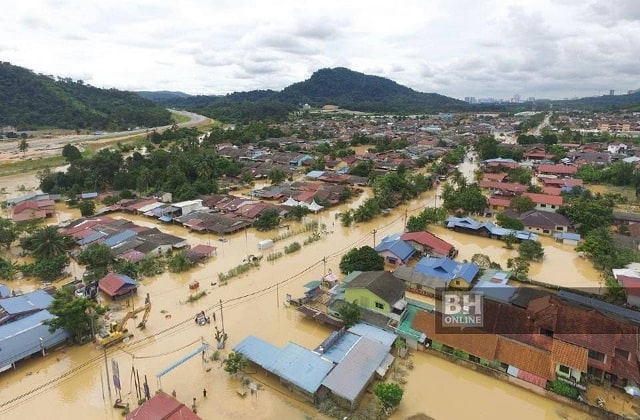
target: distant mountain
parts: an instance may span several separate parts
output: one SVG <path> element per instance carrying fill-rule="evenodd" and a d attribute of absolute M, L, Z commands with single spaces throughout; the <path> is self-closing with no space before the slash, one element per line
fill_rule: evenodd
<path fill-rule="evenodd" d="M 120 130 L 140 126 L 150 127 L 169 124 L 172 116 L 166 109 L 131 92 L 120 91 L 115 89 L 101 89 L 67 78 L 59 78 L 36 74 L 25 68 L 12 65 L 7 62 L 0 62 L 0 125 L 13 125 L 20 130 L 45 128 Z"/>
<path fill-rule="evenodd" d="M 223 96 L 193 96 L 185 98 L 176 98 L 158 101 L 164 105 L 189 109 L 225 121 L 247 121 L 253 119 L 282 119 L 295 109 L 299 109 L 304 104 L 319 107 L 330 104 L 346 109 L 356 111 L 416 114 L 443 111 L 460 111 L 469 109 L 469 105 L 462 101 L 433 93 L 421 93 L 382 77 L 368 75 L 343 68 L 317 70 L 308 80 L 291 85 L 279 92 L 267 90 L 234 93 Z"/>
<path fill-rule="evenodd" d="M 465 102 L 438 94 L 419 92 L 382 77 L 368 75 L 343 68 L 317 70 L 308 80 L 294 84 L 286 88 L 278 95 L 280 100 L 294 104 L 307 104 L 318 107 L 328 104 L 333 104 L 351 110 L 379 112 L 422 113 L 437 111 L 463 110 L 469 108 Z"/>
<path fill-rule="evenodd" d="M 171 101 L 177 99 L 190 97 L 191 95 L 182 92 L 168 91 L 136 91 L 135 93 L 144 98 L 152 101 L 157 103 L 161 103 L 164 101 Z"/>
<path fill-rule="evenodd" d="M 606 95 L 594 97 L 587 97 L 578 99 L 550 101 L 554 107 L 559 108 L 581 109 L 590 110 L 598 110 L 602 111 L 611 110 L 619 110 L 623 109 L 634 110 L 640 110 L 640 91 L 637 90 L 629 94 L 617 95 Z"/>

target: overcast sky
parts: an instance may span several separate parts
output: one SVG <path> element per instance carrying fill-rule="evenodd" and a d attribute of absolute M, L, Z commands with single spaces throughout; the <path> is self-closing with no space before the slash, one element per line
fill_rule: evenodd
<path fill-rule="evenodd" d="M 340 66 L 388 78 L 422 92 L 435 92 L 458 98 L 467 96 L 509 98 L 515 95 L 554 98 L 601 95 L 614 88 L 618 94 L 640 87 L 640 0 L 321 0 L 252 0 L 26 0 L 13 2 L 0 16 L 0 59 L 43 73 L 83 80 L 95 86 L 132 90 L 173 90 L 196 94 L 220 94 L 257 89 L 279 89 L 308 78 L 316 69 Z"/>

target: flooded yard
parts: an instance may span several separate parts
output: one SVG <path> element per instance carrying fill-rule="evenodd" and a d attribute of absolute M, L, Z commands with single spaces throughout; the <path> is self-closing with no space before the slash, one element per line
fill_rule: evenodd
<path fill-rule="evenodd" d="M 106 359 L 110 373 L 112 360 L 118 361 L 122 387 L 121 397 L 135 408 L 137 401 L 132 372 L 134 367 L 143 383 L 146 375 L 152 394 L 160 387 L 166 392 L 176 391 L 178 399 L 188 405 L 196 396 L 199 415 L 205 419 L 322 418 L 313 407 L 301 402 L 284 388 L 267 379 L 256 395 L 239 396 L 240 380 L 228 376 L 217 361 L 208 360 L 214 350 L 207 352 L 205 360 L 198 354 L 158 379 L 158 372 L 197 349 L 204 342 L 213 344 L 214 324 L 228 332 L 227 351 L 251 333 L 280 347 L 291 341 L 313 349 L 329 334 L 331 329 L 306 319 L 283 303 L 286 294 L 302 295 L 302 284 L 318 279 L 330 270 L 338 274 L 341 254 L 353 247 L 372 246 L 383 237 L 403 230 L 406 218 L 435 203 L 435 192 L 429 192 L 411 203 L 373 221 L 346 228 L 335 219 L 339 208 L 306 217 L 325 225 L 328 232 L 321 240 L 305 246 L 299 251 L 272 262 L 263 259 L 260 267 L 231 279 L 223 286 L 217 276 L 240 264 L 247 254 L 276 252 L 295 241 L 303 243 L 308 234 L 302 234 L 277 242 L 271 250 L 258 251 L 257 242 L 287 231 L 258 232 L 251 230 L 227 236 L 222 243 L 216 235 L 193 234 L 176 225 L 160 225 L 155 219 L 121 214 L 112 214 L 186 238 L 191 245 L 208 244 L 217 247 L 217 255 L 185 274 L 167 273 L 143 280 L 137 298 L 110 315 L 114 319 L 120 319 L 126 311 L 126 305 L 140 306 L 148 292 L 153 306 L 145 331 L 135 329 L 132 341 L 108 349 Z M 0 416 L 4 419 L 47 418 L 121 420 L 121 412 L 110 407 L 117 396 L 112 381 L 105 373 L 105 354 L 90 344 L 55 351 L 44 358 L 37 357 L 19 364 L 17 369 L 0 374 Z M 428 354 L 413 355 L 415 368 L 408 373 L 403 402 L 393 417 L 399 419 L 421 412 L 439 419 L 459 419 L 463 418 L 586 419 L 586 415 L 513 386 L 471 371 Z M 579 258 L 572 247 L 563 246 L 543 238 L 546 255 L 544 263 L 532 265 L 531 276 L 537 280 L 564 285 L 597 285 L 597 275 L 588 262 Z M 506 260 L 516 252 L 505 249 L 502 242 L 452 232 L 443 227 L 431 227 L 432 231 L 461 250 L 457 260 L 469 259 L 476 253 L 482 253 L 506 267 Z M 216 311 L 216 323 L 198 327 L 193 316 L 201 310 Z M 207 295 L 193 303 L 186 302 L 191 292 L 187 284 L 196 279 Z M 77 217 L 76 211 L 59 206 L 58 217 L 63 220 Z M 26 291 L 37 286 L 34 282 L 23 280 L 19 286 Z M 348 206 L 353 208 L 366 198 L 364 194 Z M 290 223 L 289 229 L 299 229 L 302 223 Z M 465 403 L 452 403 L 461 397 Z M 202 390 L 209 391 L 205 400 Z"/>

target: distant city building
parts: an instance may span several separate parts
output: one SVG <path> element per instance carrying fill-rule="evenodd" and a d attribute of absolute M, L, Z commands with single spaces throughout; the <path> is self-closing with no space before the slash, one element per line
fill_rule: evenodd
<path fill-rule="evenodd" d="M 528 97 L 527 100 L 529 102 L 535 102 L 535 97 Z"/>
<path fill-rule="evenodd" d="M 609 92 L 610 97 L 611 96 L 614 96 L 615 92 L 615 90 L 611 89 Z"/>
<path fill-rule="evenodd" d="M 520 103 L 520 96 L 519 94 L 515 94 L 512 99 L 512 102 L 515 103 Z"/>
<path fill-rule="evenodd" d="M 465 97 L 464 101 L 470 104 L 475 104 L 477 103 L 477 99 L 474 97 Z"/>

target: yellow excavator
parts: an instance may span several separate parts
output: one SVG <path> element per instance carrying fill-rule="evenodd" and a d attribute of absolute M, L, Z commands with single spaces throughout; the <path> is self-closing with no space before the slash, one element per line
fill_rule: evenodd
<path fill-rule="evenodd" d="M 145 305 L 137 309 L 128 312 L 123 319 L 118 322 L 116 321 L 111 322 L 108 329 L 106 328 L 101 329 L 95 336 L 98 347 L 108 347 L 133 336 L 126 328 L 127 322 L 138 314 L 144 311 L 142 321 L 136 326 L 141 329 L 144 329 L 151 310 L 151 302 L 148 293 L 145 300 Z"/>

